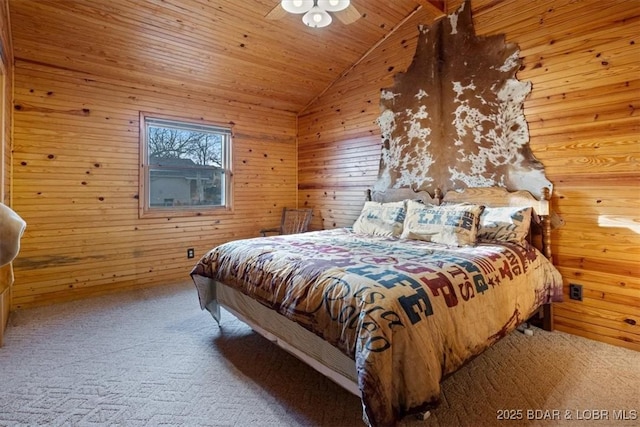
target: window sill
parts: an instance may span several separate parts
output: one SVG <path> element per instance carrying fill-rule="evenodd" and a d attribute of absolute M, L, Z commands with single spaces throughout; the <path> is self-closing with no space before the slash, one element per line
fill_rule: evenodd
<path fill-rule="evenodd" d="M 190 208 L 186 208 L 178 209 L 172 207 L 168 208 L 156 208 L 145 210 L 141 209 L 139 212 L 139 218 L 142 219 L 165 218 L 169 219 L 172 218 L 195 217 L 208 217 L 224 215 L 224 216 L 233 214 L 233 210 L 229 207 L 203 207 L 198 209 Z"/>

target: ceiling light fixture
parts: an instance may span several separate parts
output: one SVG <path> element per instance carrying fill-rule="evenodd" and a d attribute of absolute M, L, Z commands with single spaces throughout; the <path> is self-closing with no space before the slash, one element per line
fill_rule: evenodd
<path fill-rule="evenodd" d="M 317 28 L 325 27 L 332 23 L 332 16 L 327 12 L 339 12 L 350 6 L 350 0 L 281 0 L 281 6 L 285 11 L 296 14 L 305 14 L 302 18 L 303 23 L 310 27 Z"/>

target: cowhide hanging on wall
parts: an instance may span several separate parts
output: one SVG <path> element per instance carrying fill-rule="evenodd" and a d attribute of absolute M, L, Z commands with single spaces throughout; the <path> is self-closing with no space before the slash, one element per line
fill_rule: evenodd
<path fill-rule="evenodd" d="M 381 129 L 383 146 L 378 179 L 374 190 L 409 187 L 415 190 L 433 191 L 438 188 L 445 192 L 449 190 L 468 187 L 500 186 L 512 190 L 527 190 L 540 198 L 542 187 L 552 188 L 551 183 L 545 178 L 543 165 L 533 157 L 529 144 L 529 133 L 522 105 L 531 89 L 530 82 L 519 82 L 514 76 L 520 66 L 519 49 L 516 44 L 507 44 L 503 34 L 486 37 L 475 36 L 469 1 L 465 1 L 456 12 L 437 21 L 431 26 L 421 26 L 416 52 L 412 63 L 406 72 L 396 75 L 393 87 L 381 90 L 381 114 L 377 121 Z"/>

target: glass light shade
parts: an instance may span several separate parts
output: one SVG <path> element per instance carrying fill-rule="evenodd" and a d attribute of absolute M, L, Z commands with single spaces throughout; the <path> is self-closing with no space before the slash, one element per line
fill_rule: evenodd
<path fill-rule="evenodd" d="M 336 12 L 341 11 L 347 8 L 350 4 L 350 0 L 317 0 L 317 6 L 322 9 L 329 12 Z"/>
<path fill-rule="evenodd" d="M 286 11 L 290 13 L 298 14 L 305 13 L 311 10 L 314 6 L 314 0 L 281 0 L 281 7 Z"/>
<path fill-rule="evenodd" d="M 310 27 L 319 28 L 328 26 L 332 22 L 332 18 L 328 13 L 317 6 L 315 6 L 305 14 L 302 19 L 303 23 Z"/>

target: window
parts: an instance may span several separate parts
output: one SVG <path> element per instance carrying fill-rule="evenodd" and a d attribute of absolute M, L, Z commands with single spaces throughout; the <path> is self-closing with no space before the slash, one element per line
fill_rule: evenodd
<path fill-rule="evenodd" d="M 231 128 L 180 120 L 152 117 L 141 113 L 141 189 L 140 194 L 141 216 L 166 215 L 169 211 L 171 215 L 186 215 L 199 214 L 206 210 L 226 209 L 230 207 L 231 153 Z"/>

